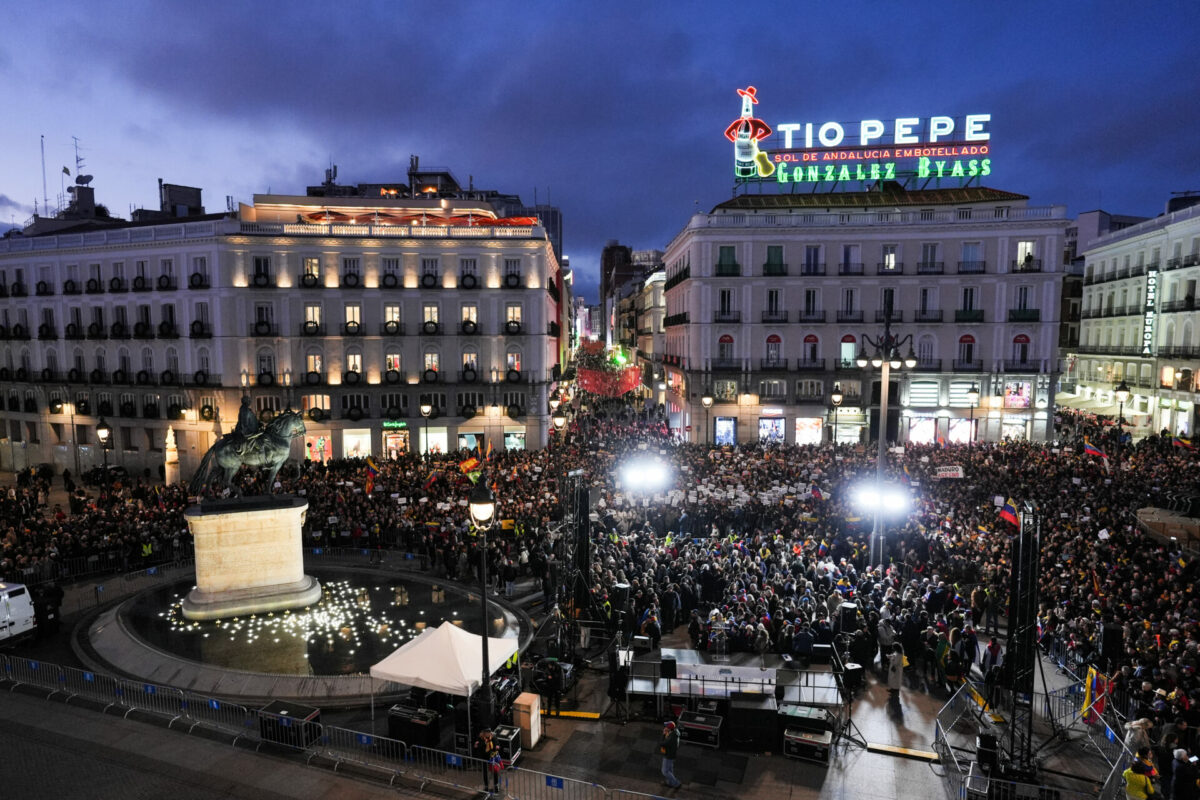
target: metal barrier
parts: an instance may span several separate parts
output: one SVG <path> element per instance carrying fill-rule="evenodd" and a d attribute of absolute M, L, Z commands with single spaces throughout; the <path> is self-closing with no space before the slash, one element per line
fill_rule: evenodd
<path fill-rule="evenodd" d="M 468 756 L 464 756 L 419 746 L 409 746 L 406 753 L 406 761 L 409 767 L 405 775 L 422 781 L 422 789 L 427 781 L 475 792 L 479 792 L 485 778 L 484 770 L 487 765 L 484 760 Z"/>
<path fill-rule="evenodd" d="M 234 735 L 234 745 L 243 736 L 253 736 L 257 734 L 257 712 L 252 711 L 243 706 L 192 693 L 184 693 L 183 706 L 186 721 L 190 723 L 188 730 L 189 734 L 196 726 L 228 733 Z"/>
<path fill-rule="evenodd" d="M 634 800 L 638 798 L 646 798 L 650 800 L 667 800 L 669 799 L 658 795 L 654 795 L 626 790 L 615 789 L 609 791 L 609 796 L 611 800 Z"/>
<path fill-rule="evenodd" d="M 120 680 L 108 675 L 67 667 L 62 668 L 64 678 L 64 690 L 68 695 L 66 702 L 78 697 L 105 704 L 106 709 L 113 704 L 118 695 Z"/>
<path fill-rule="evenodd" d="M 64 680 L 61 667 L 56 664 L 14 656 L 9 656 L 5 664 L 5 678 L 13 682 L 10 691 L 21 685 L 35 686 L 47 690 L 51 695 L 64 690 Z"/>
<path fill-rule="evenodd" d="M 186 709 L 184 694 L 181 690 L 150 683 L 122 680 L 117 683 L 116 694 L 120 699 L 118 704 L 126 707 L 125 717 L 135 711 L 143 711 L 170 718 L 168 726 L 185 715 Z"/>
<path fill-rule="evenodd" d="M 363 732 L 330 726 L 324 726 L 320 742 L 319 754 L 335 762 L 335 771 L 344 762 L 390 771 L 394 782 L 396 776 L 404 773 L 407 767 L 407 748 L 404 742 Z"/>
<path fill-rule="evenodd" d="M 549 800 L 553 798 L 562 798 L 566 800 L 608 800 L 610 793 L 602 785 L 548 774 L 533 770 L 520 768 L 503 771 L 500 775 L 500 786 L 505 795 L 522 800 Z"/>

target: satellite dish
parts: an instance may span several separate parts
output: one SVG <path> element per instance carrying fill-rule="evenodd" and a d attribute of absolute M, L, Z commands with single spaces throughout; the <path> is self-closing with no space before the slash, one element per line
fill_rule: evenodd
<path fill-rule="evenodd" d="M 87 185 L 93 180 L 93 176 L 89 175 L 80 175 L 76 177 L 75 182 L 78 185 Z"/>

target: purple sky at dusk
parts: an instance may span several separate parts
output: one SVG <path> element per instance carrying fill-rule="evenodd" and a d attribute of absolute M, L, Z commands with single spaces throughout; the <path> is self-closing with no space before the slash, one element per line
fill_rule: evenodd
<path fill-rule="evenodd" d="M 1200 189 L 1200 70 L 1195 67 L 1200 5 L 1190 2 L 1133 3 L 638 3 L 176 2 L 35 4 L 7 9 L 0 38 L 0 148 L 0 228 L 25 221 L 42 192 L 39 135 L 45 134 L 48 190 L 53 204 L 64 164 L 74 172 L 73 136 L 77 136 L 99 200 L 121 217 L 133 206 L 157 206 L 156 179 L 202 187 L 209 211 L 223 210 L 226 194 L 247 203 L 255 192 L 298 193 L 319 182 L 330 159 L 339 166 L 339 183 L 404 181 L 410 154 L 488 187 L 559 205 L 564 212 L 564 245 L 584 294 L 594 302 L 600 249 L 610 237 L 636 248 L 663 248 L 697 208 L 705 211 L 732 194 L 731 147 L 721 133 L 740 111 L 736 88 L 756 85 L 765 121 L 811 122 L 991 113 L 993 173 L 985 185 L 1030 195 L 1035 204 L 1066 204 L 1071 215 L 1099 206 L 1116 213 L 1157 215 L 1172 191 Z"/>

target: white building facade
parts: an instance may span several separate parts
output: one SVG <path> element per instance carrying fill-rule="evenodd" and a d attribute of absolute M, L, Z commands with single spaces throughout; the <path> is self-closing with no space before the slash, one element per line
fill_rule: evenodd
<path fill-rule="evenodd" d="M 1191 436 L 1195 430 L 1196 371 L 1200 368 L 1200 309 L 1195 300 L 1200 273 L 1200 206 L 1190 206 L 1096 238 L 1084 253 L 1085 262 L 1080 342 L 1072 358 L 1076 381 L 1073 394 L 1060 396 L 1060 401 L 1093 413 L 1115 417 L 1123 411 L 1127 428 L 1137 437 L 1166 428 L 1170 433 Z M 1122 410 L 1115 395 L 1115 388 L 1124 380 L 1131 394 Z"/>
<path fill-rule="evenodd" d="M 183 475 L 188 477 L 207 448 L 233 425 L 244 393 L 264 420 L 290 406 L 304 413 L 308 433 L 292 454 L 317 460 L 372 455 L 380 459 L 411 451 L 542 447 L 547 435 L 547 395 L 567 346 L 562 276 L 548 237 L 534 219 L 498 219 L 489 204 L 478 201 L 260 195 L 226 218 L 127 225 L 84 233 L 0 239 L 0 435 L 0 463 L 6 469 L 47 462 L 75 470 L 101 463 L 94 430 L 102 415 L 115 431 L 108 461 L 157 474 L 167 427 L 175 429 Z M 428 419 L 418 410 L 426 401 L 433 409 Z"/>
<path fill-rule="evenodd" d="M 1046 438 L 1052 430 L 1051 408 L 1056 376 L 1065 207 L 1030 207 L 1025 196 L 984 188 L 739 196 L 691 219 L 666 250 L 664 369 L 669 386 L 671 425 L 692 441 L 720 443 L 767 441 L 808 443 L 831 439 L 853 443 L 877 436 L 880 371 L 855 365 L 867 337 L 880 337 L 890 308 L 891 332 L 916 359 L 916 368 L 891 372 L 887 436 L 895 442 L 924 442 Z M 835 414 L 830 407 L 835 384 L 845 398 Z M 706 410 L 701 401 L 706 394 L 715 402 Z"/>

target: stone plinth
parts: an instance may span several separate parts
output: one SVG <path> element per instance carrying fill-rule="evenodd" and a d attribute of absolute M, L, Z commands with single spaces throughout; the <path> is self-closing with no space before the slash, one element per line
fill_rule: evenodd
<path fill-rule="evenodd" d="M 195 541 L 196 586 L 183 601 L 182 612 L 188 619 L 205 620 L 303 607 L 321 599 L 320 583 L 303 572 L 301 529 L 308 506 L 305 500 L 292 497 L 278 498 L 256 498 L 210 502 L 190 507 L 184 514 Z"/>

